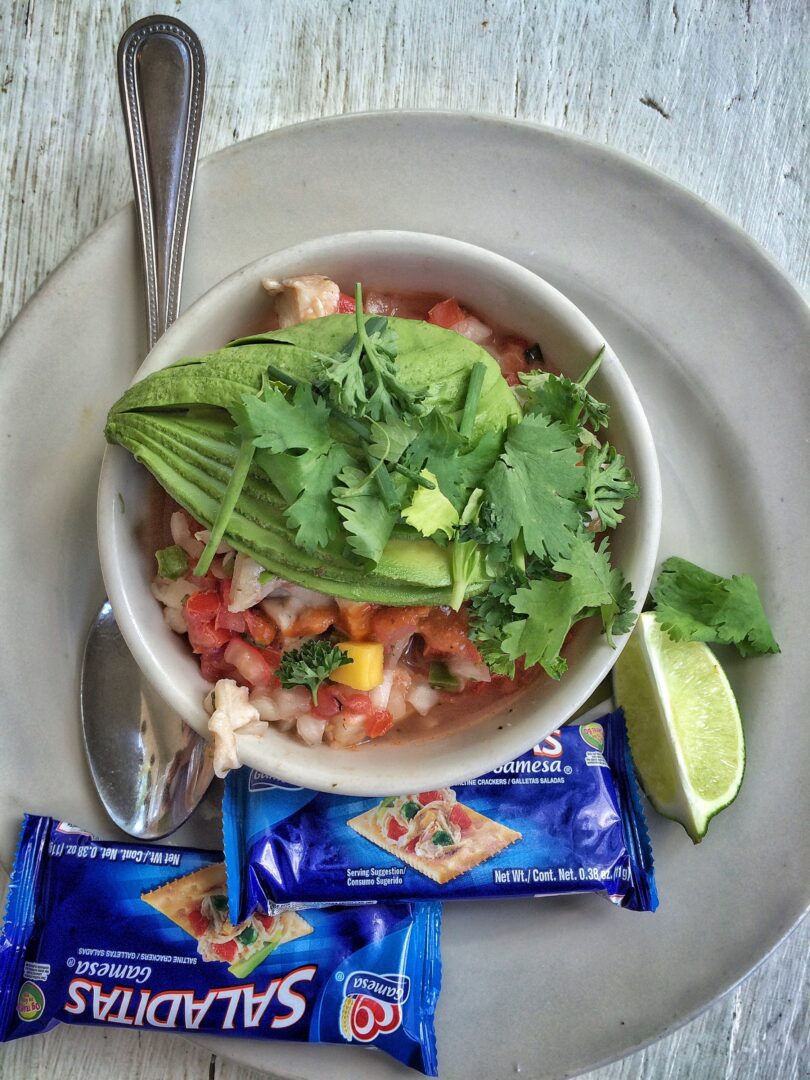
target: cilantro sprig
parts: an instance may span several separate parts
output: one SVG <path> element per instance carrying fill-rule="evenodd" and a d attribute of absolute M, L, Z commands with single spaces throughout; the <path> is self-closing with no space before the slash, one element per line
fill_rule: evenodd
<path fill-rule="evenodd" d="M 361 284 L 355 285 L 355 307 L 356 333 L 337 354 L 330 356 L 321 355 L 322 381 L 333 404 L 352 416 L 369 417 L 377 421 L 390 421 L 403 416 L 418 416 L 421 411 L 420 403 L 426 395 L 426 389 L 409 390 L 399 378 L 396 363 L 398 348 L 396 333 L 386 318 L 379 316 L 364 316 Z"/>
<path fill-rule="evenodd" d="M 306 641 L 298 648 L 284 652 L 276 673 L 281 682 L 282 687 L 289 689 L 299 686 L 305 686 L 310 690 L 314 705 L 318 705 L 318 692 L 321 684 L 338 668 L 354 661 L 336 645 L 324 639 L 311 639 Z"/>
<path fill-rule="evenodd" d="M 779 652 L 780 648 L 769 625 L 755 582 L 749 575 L 722 577 L 679 557 L 670 557 L 663 563 L 653 590 L 656 619 L 674 641 L 699 641 L 735 645 L 743 657 Z"/>

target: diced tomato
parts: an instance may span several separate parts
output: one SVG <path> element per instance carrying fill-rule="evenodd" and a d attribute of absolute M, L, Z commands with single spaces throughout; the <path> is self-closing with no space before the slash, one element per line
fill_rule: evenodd
<path fill-rule="evenodd" d="M 220 603 L 218 592 L 205 591 L 192 594 L 188 597 L 184 609 L 187 621 L 204 622 L 213 622 L 218 614 Z"/>
<path fill-rule="evenodd" d="M 220 678 L 233 678 L 236 673 L 232 665 L 226 663 L 223 657 L 224 647 L 203 652 L 200 658 L 201 673 L 204 679 L 215 684 Z"/>
<path fill-rule="evenodd" d="M 499 343 L 496 348 L 498 361 L 503 373 L 512 386 L 519 381 L 516 373 L 531 370 L 524 354 L 529 346 L 529 342 L 521 338 L 510 338 Z M 511 375 L 515 382 L 510 379 Z"/>
<path fill-rule="evenodd" d="M 340 703 L 333 688 L 325 684 L 318 689 L 318 704 L 310 710 L 316 717 L 328 719 L 338 714 L 340 710 Z"/>
<path fill-rule="evenodd" d="M 337 616 L 337 608 L 336 603 L 322 606 L 310 608 L 302 611 L 284 633 L 285 637 L 294 638 L 316 636 L 323 633 L 333 625 Z"/>
<path fill-rule="evenodd" d="M 471 827 L 472 821 L 468 814 L 460 805 L 456 804 L 453 808 L 449 816 L 450 823 L 459 827 L 463 832 Z"/>
<path fill-rule="evenodd" d="M 393 718 L 390 712 L 385 709 L 377 708 L 371 713 L 366 722 L 365 730 L 368 737 L 373 738 L 379 737 L 387 733 L 393 727 Z"/>
<path fill-rule="evenodd" d="M 414 853 L 416 848 L 417 840 L 415 836 L 407 845 L 405 849 L 408 853 Z"/>
<path fill-rule="evenodd" d="M 246 682 L 255 687 L 266 687 L 279 685 L 275 672 L 261 651 L 240 638 L 233 638 L 228 644 L 224 652 L 224 660 L 228 663 L 233 665 Z"/>
<path fill-rule="evenodd" d="M 209 925 L 209 919 L 201 913 L 200 908 L 194 908 L 187 913 L 187 917 L 190 924 L 195 935 L 201 937 L 208 929 Z"/>
<path fill-rule="evenodd" d="M 221 604 L 215 622 L 216 629 L 225 629 L 237 633 L 244 633 L 246 629 L 245 613 L 241 612 L 231 613 L 224 604 Z"/>
<path fill-rule="evenodd" d="M 407 828 L 400 824 L 394 817 L 389 818 L 386 831 L 389 838 L 395 841 L 407 833 Z"/>
<path fill-rule="evenodd" d="M 475 662 L 481 661 L 480 653 L 467 635 L 468 624 L 465 610 L 455 612 L 442 607 L 429 609 L 430 614 L 418 631 L 425 641 L 424 655 L 427 660 L 454 655 L 463 656 Z"/>
<path fill-rule="evenodd" d="M 380 606 L 368 603 L 342 602 L 338 604 L 338 613 L 334 624 L 352 641 L 367 641 L 371 633 L 373 617 Z"/>
<path fill-rule="evenodd" d="M 338 313 L 354 313 L 356 310 L 356 305 L 353 297 L 341 292 L 339 296 L 338 305 L 337 309 Z"/>
<path fill-rule="evenodd" d="M 265 930 L 270 931 L 274 929 L 278 917 L 262 914 L 257 912 L 253 915 L 261 924 Z"/>
<path fill-rule="evenodd" d="M 387 645 L 420 631 L 421 625 L 429 616 L 432 609 L 426 606 L 398 607 L 381 606 L 373 613 L 371 640 L 377 641 Z"/>
<path fill-rule="evenodd" d="M 465 317 L 465 313 L 455 298 L 449 298 L 438 303 L 431 308 L 427 315 L 427 322 L 449 329 L 459 322 Z"/>
<path fill-rule="evenodd" d="M 258 646 L 271 646 L 275 640 L 277 633 L 277 628 L 273 620 L 255 608 L 247 610 L 243 613 L 247 632 Z"/>
<path fill-rule="evenodd" d="M 237 952 L 237 942 L 233 940 L 227 942 L 212 945 L 212 952 L 220 959 L 226 962 L 230 963 L 235 960 Z"/>
<path fill-rule="evenodd" d="M 368 716 L 375 710 L 368 693 L 356 691 L 350 688 L 335 686 L 330 688 L 331 691 L 347 712 L 365 716 Z"/>
<path fill-rule="evenodd" d="M 232 633 L 228 630 L 217 628 L 214 621 L 205 622 L 199 621 L 187 620 L 189 640 L 195 653 L 201 654 L 222 648 L 228 644 L 232 637 Z"/>
<path fill-rule="evenodd" d="M 431 802 L 441 800 L 442 796 L 440 791 L 436 790 L 431 790 L 420 793 L 417 797 L 421 805 L 424 806 Z"/>

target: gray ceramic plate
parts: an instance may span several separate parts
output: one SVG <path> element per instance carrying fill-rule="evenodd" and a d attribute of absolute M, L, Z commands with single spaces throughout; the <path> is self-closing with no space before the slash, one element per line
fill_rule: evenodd
<path fill-rule="evenodd" d="M 319 235 L 369 227 L 419 229 L 469 240 L 523 262 L 568 295 L 606 333 L 636 384 L 656 435 L 664 490 L 662 554 L 679 553 L 721 572 L 754 573 L 784 651 L 780 657 L 727 663 L 744 715 L 748 740 L 748 772 L 736 806 L 713 822 L 705 842 L 696 849 L 675 824 L 651 820 L 662 903 L 656 916 L 625 913 L 594 897 L 447 907 L 443 948 L 445 979 L 438 1020 L 442 1076 L 456 1080 L 559 1076 L 616 1057 L 682 1023 L 745 975 L 794 924 L 808 905 L 810 856 L 806 647 L 808 506 L 804 438 L 810 427 L 807 357 L 810 353 L 810 315 L 804 301 L 767 257 L 741 232 L 686 191 L 621 155 L 560 133 L 509 121 L 453 115 L 390 113 L 342 118 L 282 130 L 243 144 L 202 163 L 195 197 L 185 291 L 187 304 L 235 268 L 267 252 Z M 129 208 L 105 225 L 58 270 L 28 306 L 0 345 L 0 410 L 4 455 L 0 483 L 0 602 L 6 617 L 0 672 L 6 722 L 0 772 L 0 841 L 7 862 L 23 809 L 55 814 L 109 834 L 82 757 L 77 714 L 78 657 L 85 628 L 103 596 L 95 549 L 94 501 L 105 411 L 145 354 L 141 291 Z M 403 1072 L 381 1056 L 357 1050 L 213 1040 L 218 1051 L 285 1077 L 382 1077 Z M 214 825 L 201 814 L 183 837 L 215 844 Z M 358 145 L 364 146 L 364 170 L 353 167 Z"/>

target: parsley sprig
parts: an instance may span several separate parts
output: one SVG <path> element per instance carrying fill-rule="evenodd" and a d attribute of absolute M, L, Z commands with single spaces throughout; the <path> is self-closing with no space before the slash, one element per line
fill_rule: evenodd
<path fill-rule="evenodd" d="M 305 686 L 310 690 L 314 705 L 318 705 L 318 692 L 321 685 L 336 669 L 354 661 L 336 645 L 324 639 L 312 639 L 305 642 L 298 648 L 284 652 L 276 673 L 281 682 L 282 687 L 289 689 L 300 685 Z"/>

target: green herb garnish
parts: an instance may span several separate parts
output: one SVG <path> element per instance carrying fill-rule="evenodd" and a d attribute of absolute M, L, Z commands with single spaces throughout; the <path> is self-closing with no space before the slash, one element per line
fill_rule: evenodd
<path fill-rule="evenodd" d="M 743 657 L 781 651 L 769 625 L 754 579 L 747 575 L 724 578 L 679 557 L 670 557 L 663 564 L 653 590 L 656 619 L 673 640 L 700 641 L 735 645 Z"/>
<path fill-rule="evenodd" d="M 421 806 L 417 803 L 413 801 L 407 801 L 402 807 L 400 812 L 406 820 L 412 820 L 420 810 Z"/>
<path fill-rule="evenodd" d="M 435 661 L 430 663 L 428 678 L 429 685 L 434 689 L 449 691 L 454 692 L 460 690 L 460 680 L 450 672 L 446 664 L 438 661 Z"/>
<path fill-rule="evenodd" d="M 212 894 L 210 898 L 211 903 L 214 908 L 219 911 L 227 911 L 228 907 L 228 900 L 226 896 L 221 894 Z"/>
<path fill-rule="evenodd" d="M 377 421 L 386 421 L 409 415 L 418 416 L 426 390 L 410 391 L 400 380 L 396 362 L 398 347 L 396 331 L 386 318 L 379 316 L 366 317 L 363 312 L 362 290 L 358 282 L 355 287 L 355 310 L 356 334 L 336 355 L 320 357 L 322 365 L 321 377 L 334 404 L 352 416 L 368 416 Z"/>
<path fill-rule="evenodd" d="M 336 669 L 354 661 L 336 645 L 322 639 L 312 639 L 305 642 L 298 648 L 283 653 L 279 667 L 276 673 L 283 687 L 288 689 L 301 685 L 309 688 L 314 705 L 318 705 L 318 691 L 323 681 Z"/>
<path fill-rule="evenodd" d="M 437 830 L 432 837 L 432 844 L 439 846 L 451 846 L 455 843 L 452 837 L 446 830 Z"/>
<path fill-rule="evenodd" d="M 156 551 L 157 569 L 158 576 L 165 579 L 174 580 L 182 577 L 188 572 L 189 566 L 188 556 L 184 549 L 178 545 L 172 545 Z"/>

